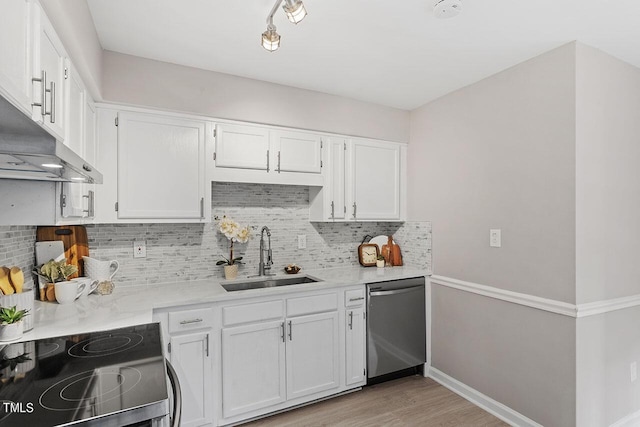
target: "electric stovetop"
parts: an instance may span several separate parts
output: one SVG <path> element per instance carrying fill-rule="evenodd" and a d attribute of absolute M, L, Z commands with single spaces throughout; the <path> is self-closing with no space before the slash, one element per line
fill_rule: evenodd
<path fill-rule="evenodd" d="M 154 323 L 99 332 L 51 338 L 0 346 L 0 426 L 48 426 L 93 424 L 97 422 L 112 425 L 124 425 L 165 416 L 169 411 L 169 403 L 165 362 L 163 354 L 159 324 Z"/>

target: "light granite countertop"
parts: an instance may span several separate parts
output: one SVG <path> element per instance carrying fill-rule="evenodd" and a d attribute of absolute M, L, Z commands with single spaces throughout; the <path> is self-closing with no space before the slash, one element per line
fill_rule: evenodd
<path fill-rule="evenodd" d="M 150 286 L 140 286 L 118 287 L 116 281 L 116 287 L 110 296 L 91 295 L 77 300 L 71 304 L 48 303 L 36 301 L 34 309 L 34 329 L 25 333 L 21 341 L 27 341 L 44 338 L 105 330 L 152 322 L 153 311 L 157 309 L 194 304 L 210 303 L 273 295 L 281 295 L 295 292 L 325 289 L 429 275 L 426 270 L 407 266 L 382 268 L 354 266 L 328 269 L 310 270 L 301 272 L 321 282 L 289 286 L 231 292 L 227 292 L 221 285 L 230 281 L 212 279 L 208 280 L 167 283 Z M 235 281 L 253 280 L 245 278 L 240 278 Z"/>

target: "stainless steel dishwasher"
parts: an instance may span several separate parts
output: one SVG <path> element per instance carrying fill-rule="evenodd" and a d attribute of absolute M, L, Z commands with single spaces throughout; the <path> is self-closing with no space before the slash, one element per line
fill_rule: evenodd
<path fill-rule="evenodd" d="M 426 360 L 426 325 L 425 302 L 425 277 L 373 283 L 367 284 L 367 380 L 384 379 L 388 374 L 420 372 Z"/>

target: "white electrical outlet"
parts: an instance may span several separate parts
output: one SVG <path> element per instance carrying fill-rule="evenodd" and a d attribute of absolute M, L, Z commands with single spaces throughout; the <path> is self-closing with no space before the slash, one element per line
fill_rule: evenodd
<path fill-rule="evenodd" d="M 298 249 L 305 249 L 307 245 L 306 235 L 298 235 Z"/>
<path fill-rule="evenodd" d="M 146 241 L 134 241 L 133 244 L 133 257 L 136 258 L 146 258 Z"/>
<path fill-rule="evenodd" d="M 501 229 L 490 229 L 490 247 L 501 247 Z"/>
<path fill-rule="evenodd" d="M 635 382 L 637 379 L 637 366 L 636 362 L 632 362 L 630 365 L 630 378 L 631 382 Z"/>

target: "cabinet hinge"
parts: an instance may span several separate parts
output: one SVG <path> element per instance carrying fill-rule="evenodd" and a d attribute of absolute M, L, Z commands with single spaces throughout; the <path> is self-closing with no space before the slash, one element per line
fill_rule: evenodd
<path fill-rule="evenodd" d="M 215 162 L 216 158 L 216 152 L 214 152 L 213 155 L 213 159 Z"/>
<path fill-rule="evenodd" d="M 321 169 L 323 166 L 323 162 L 321 159 L 320 165 Z"/>
<path fill-rule="evenodd" d="M 367 377 L 366 376 L 366 369 L 363 369 L 363 376 Z"/>
<path fill-rule="evenodd" d="M 115 119 L 115 126 L 117 127 L 119 125 L 119 121 L 117 116 Z"/>
<path fill-rule="evenodd" d="M 347 142 L 343 143 L 343 150 L 346 151 L 347 150 L 346 143 Z"/>
<path fill-rule="evenodd" d="M 119 207 L 118 202 L 115 202 L 115 211 L 118 212 Z"/>
<path fill-rule="evenodd" d="M 323 147 L 323 140 L 321 139 L 320 143 L 321 141 L 321 150 Z"/>
<path fill-rule="evenodd" d="M 344 214 L 346 214 L 346 204 L 343 208 Z"/>
<path fill-rule="evenodd" d="M 168 353 L 171 353 L 171 343 L 168 343 Z"/>
<path fill-rule="evenodd" d="M 60 199 L 60 203 L 62 208 L 65 208 L 66 206 L 66 195 L 62 194 L 61 193 Z"/>
<path fill-rule="evenodd" d="M 215 139 L 217 136 L 217 129 L 214 128 L 213 135 Z"/>
<path fill-rule="evenodd" d="M 68 79 L 68 69 L 69 68 L 65 67 L 64 72 L 64 78 L 65 80 Z"/>

